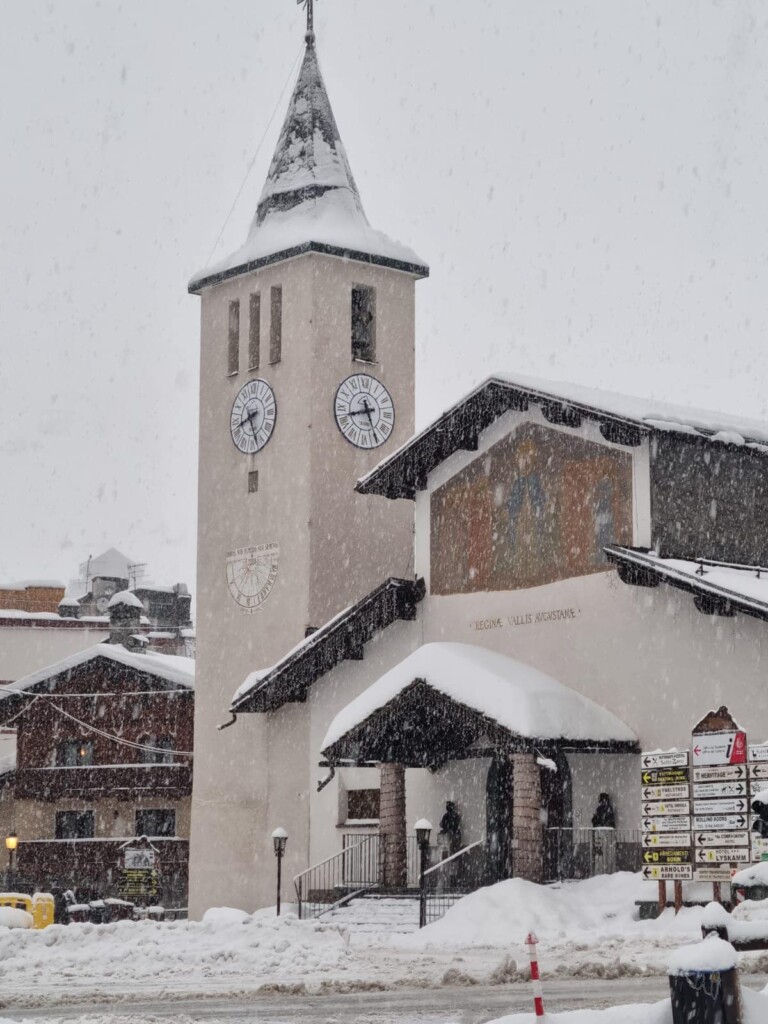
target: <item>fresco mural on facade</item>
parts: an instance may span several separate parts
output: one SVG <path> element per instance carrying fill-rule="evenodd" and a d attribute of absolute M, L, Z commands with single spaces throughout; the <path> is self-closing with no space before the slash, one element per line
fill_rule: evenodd
<path fill-rule="evenodd" d="M 602 548 L 607 543 L 632 544 L 632 455 L 535 424 L 525 424 L 483 454 L 431 495 L 431 589 L 434 594 L 452 594 L 521 589 L 609 569 Z"/>

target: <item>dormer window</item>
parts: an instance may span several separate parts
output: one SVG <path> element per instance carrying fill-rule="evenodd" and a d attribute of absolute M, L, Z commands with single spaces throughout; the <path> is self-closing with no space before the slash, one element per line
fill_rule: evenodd
<path fill-rule="evenodd" d="M 376 320 L 375 316 L 376 296 L 374 288 L 355 284 L 352 289 L 351 298 L 351 347 L 353 359 L 368 362 L 374 362 L 376 358 Z"/>

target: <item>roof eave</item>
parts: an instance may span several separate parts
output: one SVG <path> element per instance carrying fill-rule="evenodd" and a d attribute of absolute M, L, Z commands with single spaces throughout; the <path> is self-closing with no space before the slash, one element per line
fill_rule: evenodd
<path fill-rule="evenodd" d="M 188 288 L 188 293 L 199 295 L 206 288 L 218 285 L 232 279 L 268 266 L 310 253 L 316 253 L 387 268 L 405 273 L 418 278 L 425 278 L 429 276 L 429 267 L 423 264 L 409 262 L 324 243 L 310 241 L 261 257 L 215 273 L 208 274 L 204 272 L 190 281 Z"/>
<path fill-rule="evenodd" d="M 390 498 L 414 498 L 417 491 L 426 489 L 429 473 L 458 450 L 477 450 L 480 436 L 495 420 L 508 411 L 527 411 L 531 402 L 539 404 L 548 422 L 578 427 L 583 417 L 597 421 L 606 440 L 634 447 L 653 431 L 648 425 L 639 420 L 614 414 L 583 403 L 567 400 L 550 392 L 518 384 L 491 376 L 364 477 L 357 481 L 356 492 L 363 494 L 376 494 Z"/>
<path fill-rule="evenodd" d="M 661 566 L 641 550 L 624 548 L 618 545 L 610 545 L 603 548 L 608 559 L 619 567 L 619 574 L 622 581 L 630 585 L 652 587 L 662 583 L 703 599 L 711 599 L 709 604 L 698 609 L 709 614 L 731 615 L 735 612 L 748 615 L 763 621 L 768 621 L 768 606 L 716 584 L 700 585 L 680 571 Z"/>
<path fill-rule="evenodd" d="M 276 710 L 287 703 L 304 701 L 311 685 L 343 660 L 361 658 L 363 646 L 377 633 L 398 620 L 409 621 L 415 618 L 417 605 L 424 597 L 426 590 L 424 581 L 390 578 L 349 609 L 348 613 L 332 621 L 330 628 L 322 627 L 309 638 L 309 642 L 287 657 L 230 705 L 230 712 L 235 716 L 241 713 L 263 713 Z"/>

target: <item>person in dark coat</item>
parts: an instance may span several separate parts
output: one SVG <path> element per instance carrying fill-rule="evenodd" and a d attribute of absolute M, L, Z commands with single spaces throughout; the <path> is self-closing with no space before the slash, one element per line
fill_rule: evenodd
<path fill-rule="evenodd" d="M 604 792 L 600 794 L 596 810 L 592 818 L 592 824 L 593 828 L 615 828 L 615 813 L 608 793 Z"/>
<path fill-rule="evenodd" d="M 461 818 L 454 801 L 446 801 L 446 810 L 440 821 L 439 829 L 439 833 L 444 839 L 448 855 L 456 853 L 461 847 Z"/>

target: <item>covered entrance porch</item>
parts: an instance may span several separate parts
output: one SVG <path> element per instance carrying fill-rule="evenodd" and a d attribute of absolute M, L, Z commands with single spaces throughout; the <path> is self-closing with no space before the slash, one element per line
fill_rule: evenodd
<path fill-rule="evenodd" d="M 437 793 L 446 812 L 434 821 L 428 885 L 435 896 L 456 896 L 513 876 L 539 883 L 557 877 L 572 877 L 579 858 L 582 874 L 591 873 L 584 860 L 585 829 L 574 833 L 571 756 L 637 753 L 637 741 L 633 732 L 612 713 L 541 672 L 501 654 L 467 644 L 435 643 L 422 646 L 340 711 L 326 733 L 322 748 L 323 762 L 332 775 L 340 768 L 380 766 L 379 834 L 348 845 L 341 866 L 348 891 L 376 888 L 378 892 L 404 893 L 414 886 L 412 825 L 435 805 Z M 597 835 L 607 854 L 616 859 L 616 831 Z M 453 783 L 440 794 L 441 780 L 450 767 Z M 589 836 L 589 858 L 594 862 L 594 836 Z M 406 808 L 406 772 L 410 778 Z"/>

